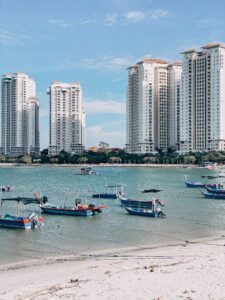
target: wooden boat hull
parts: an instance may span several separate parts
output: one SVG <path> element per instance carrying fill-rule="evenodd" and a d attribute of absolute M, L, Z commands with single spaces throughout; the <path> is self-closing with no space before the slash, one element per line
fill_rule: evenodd
<path fill-rule="evenodd" d="M 160 217 L 165 217 L 165 214 L 160 211 L 161 212 L 155 212 L 151 210 L 147 209 L 133 208 L 129 207 L 125 207 L 125 208 L 130 215 L 142 216 L 147 217 L 158 218 L 158 217 L 162 218 Z"/>

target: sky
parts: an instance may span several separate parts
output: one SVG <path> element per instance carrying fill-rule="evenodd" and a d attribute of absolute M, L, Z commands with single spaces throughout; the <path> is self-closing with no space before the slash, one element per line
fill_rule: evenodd
<path fill-rule="evenodd" d="M 42 149 L 48 147 L 49 141 L 49 99 L 46 92 L 52 81 L 57 80 L 64 82 L 80 82 L 83 90 L 83 100 L 86 113 L 86 146 L 98 145 L 101 140 L 107 142 L 113 147 L 125 147 L 126 139 L 126 91 L 128 76 L 126 68 L 146 57 L 153 58 L 162 58 L 170 61 L 181 60 L 180 52 L 188 48 L 199 48 L 209 42 L 225 42 L 225 0 L 191 0 L 187 1 L 181 0 L 37 0 L 0 0 L 0 74 L 20 72 L 26 73 L 36 81 L 37 93 L 40 103 L 40 141 Z"/>

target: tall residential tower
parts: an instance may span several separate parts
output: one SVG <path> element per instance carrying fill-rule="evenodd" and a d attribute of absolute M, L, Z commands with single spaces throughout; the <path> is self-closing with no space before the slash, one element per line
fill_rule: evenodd
<path fill-rule="evenodd" d="M 183 52 L 183 63 L 181 90 L 181 121 L 180 150 L 184 152 L 192 151 L 221 150 L 225 151 L 225 45 L 218 43 L 213 43 L 201 47 L 201 51 L 196 51 L 194 48 Z"/>
<path fill-rule="evenodd" d="M 50 137 L 49 154 L 54 155 L 58 154 L 63 150 L 70 153 L 78 154 L 83 152 L 84 148 L 84 140 L 85 136 L 84 132 L 85 120 L 85 116 L 84 111 L 82 105 L 82 91 L 80 83 L 62 83 L 55 80 L 51 85 L 48 91 L 50 98 Z"/>
<path fill-rule="evenodd" d="M 178 122 L 174 123 L 174 118 L 179 119 L 179 113 L 180 89 L 181 63 L 168 63 L 167 61 L 160 59 L 144 59 L 144 60 L 128 68 L 129 75 L 127 93 L 127 151 L 131 153 L 148 153 L 155 152 L 157 149 L 166 150 L 170 147 L 176 149 L 177 149 L 179 140 L 179 126 Z"/>
<path fill-rule="evenodd" d="M 2 82 L 1 107 L 1 137 L 2 151 L 4 155 L 11 156 L 38 154 L 39 152 L 39 103 L 36 97 L 36 88 L 35 81 L 27 75 L 23 73 L 16 73 L 14 74 L 9 74 L 3 75 Z"/>

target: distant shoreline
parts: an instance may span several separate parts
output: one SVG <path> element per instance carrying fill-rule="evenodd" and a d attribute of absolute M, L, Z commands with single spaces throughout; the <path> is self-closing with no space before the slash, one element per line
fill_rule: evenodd
<path fill-rule="evenodd" d="M 96 164 L 32 164 L 8 163 L 0 163 L 0 168 L 3 167 L 51 167 L 78 167 L 78 168 L 83 166 L 86 165 L 94 167 L 122 167 L 120 168 L 127 167 L 132 167 L 136 168 L 140 167 L 151 168 L 205 168 L 197 165 L 177 164 L 134 164 L 130 163 L 124 164 L 110 164 L 106 163 Z"/>

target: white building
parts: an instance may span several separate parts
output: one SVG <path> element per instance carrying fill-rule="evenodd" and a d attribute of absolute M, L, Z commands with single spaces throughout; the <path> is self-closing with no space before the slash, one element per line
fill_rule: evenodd
<path fill-rule="evenodd" d="M 168 65 L 168 121 L 169 119 L 168 126 L 168 147 L 175 150 L 179 150 L 180 140 L 180 100 L 181 86 L 181 82 L 182 64 L 179 62 L 175 62 Z"/>
<path fill-rule="evenodd" d="M 11 156 L 16 156 L 28 154 L 39 154 L 39 103 L 36 97 L 36 88 L 35 81 L 27 75 L 23 73 L 16 73 L 14 74 L 9 74 L 3 75 L 2 82 L 1 107 L 1 133 L 2 151 L 4 155 Z"/>
<path fill-rule="evenodd" d="M 177 149 L 179 129 L 179 125 L 170 125 L 174 121 L 173 117 L 179 118 L 179 91 L 181 68 L 181 64 L 179 63 L 170 64 L 166 61 L 161 59 L 144 59 L 144 60 L 128 68 L 129 75 L 127 93 L 127 152 L 134 153 L 148 153 L 155 152 L 157 149 L 166 150 L 170 147 Z M 173 138 L 169 138 L 168 133 L 173 133 Z"/>
<path fill-rule="evenodd" d="M 193 48 L 183 52 L 183 63 L 181 90 L 181 118 L 180 145 L 180 150 L 184 152 L 191 151 L 220 150 L 225 150 L 225 67 L 224 63 L 225 57 L 225 45 L 218 43 L 213 43 L 201 47 L 201 51 L 197 51 Z"/>
<path fill-rule="evenodd" d="M 49 153 L 52 155 L 59 154 L 63 150 L 70 153 L 78 154 L 83 152 L 84 148 L 84 140 L 85 136 L 84 132 L 85 128 L 85 116 L 84 111 L 82 107 L 82 90 L 80 84 L 76 82 L 71 84 L 54 81 L 48 91 L 48 93 L 50 96 L 50 138 Z"/>

